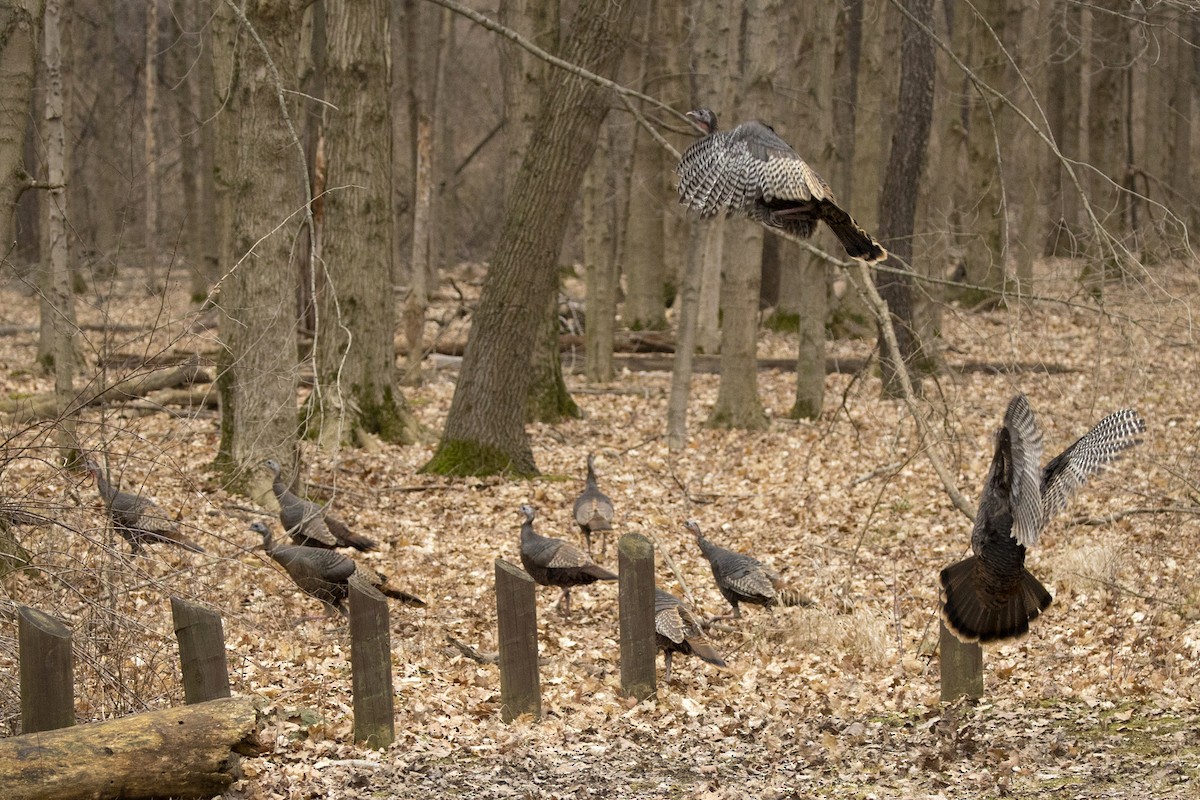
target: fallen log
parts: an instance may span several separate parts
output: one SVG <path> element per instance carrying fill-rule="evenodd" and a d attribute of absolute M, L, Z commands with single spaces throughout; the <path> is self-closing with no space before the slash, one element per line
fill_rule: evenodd
<path fill-rule="evenodd" d="M 211 382 L 212 378 L 202 370 L 196 358 L 176 368 L 132 375 L 121 378 L 106 386 L 89 386 L 84 388 L 71 400 L 68 413 L 88 406 L 124 402 L 142 397 L 152 392 L 195 384 Z M 0 412 L 8 412 L 6 424 L 17 425 L 57 416 L 59 412 L 58 401 L 54 393 L 43 393 L 28 397 L 12 399 L 0 399 Z"/>
<path fill-rule="evenodd" d="M 4 797 L 14 800 L 71 800 L 93 798 L 211 797 L 220 794 L 240 777 L 240 756 L 257 754 L 258 714 L 250 697 L 231 697 L 198 704 L 147 712 L 107 721 L 0 739 L 0 782 Z"/>

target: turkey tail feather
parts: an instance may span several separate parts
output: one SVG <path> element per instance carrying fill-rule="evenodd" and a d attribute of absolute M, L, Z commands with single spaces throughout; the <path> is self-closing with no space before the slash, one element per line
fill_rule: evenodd
<path fill-rule="evenodd" d="M 940 577 L 945 597 L 941 613 L 949 629 L 962 641 L 977 641 L 983 643 L 1017 637 L 1028 632 L 1030 622 L 1051 604 L 1052 597 L 1042 584 L 1026 569 L 1022 568 L 1018 587 L 1007 597 L 986 596 L 987 588 L 981 585 L 977 571 L 982 567 L 978 557 L 973 556 L 943 569 Z"/>
<path fill-rule="evenodd" d="M 814 601 L 794 588 L 786 587 L 781 588 L 777 588 L 777 595 L 779 604 L 783 606 L 793 606 L 810 607 L 815 605 Z"/>
<path fill-rule="evenodd" d="M 692 653 L 703 660 L 718 667 L 725 667 L 726 663 L 723 659 L 706 639 L 699 637 L 691 637 L 686 640 L 691 649 Z"/>
<path fill-rule="evenodd" d="M 377 542 L 363 535 L 354 533 L 339 519 L 326 515 L 325 520 L 327 528 L 337 541 L 336 545 L 350 547 L 362 551 L 371 551 L 377 548 Z"/>
<path fill-rule="evenodd" d="M 424 607 L 428 604 L 420 598 L 407 592 L 384 585 L 378 589 L 385 595 L 390 598 L 398 600 L 408 605 L 420 607 Z"/>
<path fill-rule="evenodd" d="M 848 213 L 832 202 L 821 202 L 820 207 L 820 216 L 827 223 L 850 257 L 870 263 L 881 262 L 887 258 L 887 251 L 862 228 L 854 220 Z"/>

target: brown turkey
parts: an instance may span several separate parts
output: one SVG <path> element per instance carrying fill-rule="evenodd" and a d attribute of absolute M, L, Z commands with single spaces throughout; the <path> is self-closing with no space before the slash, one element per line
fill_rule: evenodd
<path fill-rule="evenodd" d="M 136 494 L 122 491 L 111 485 L 104 471 L 97 462 L 90 460 L 85 463 L 85 467 L 95 480 L 97 489 L 105 504 L 107 512 L 115 530 L 128 542 L 134 555 L 143 554 L 145 544 L 168 543 L 193 552 L 204 553 L 204 549 L 182 536 L 178 522 L 171 519 L 154 501 Z"/>
<path fill-rule="evenodd" d="M 995 451 L 979 503 L 972 532 L 972 556 L 943 569 L 940 576 L 943 592 L 942 614 L 949 629 L 961 640 L 987 642 L 1017 637 L 1027 633 L 1030 623 L 1053 602 L 1050 593 L 1024 566 L 1026 548 L 1035 544 L 1042 529 L 1089 477 L 1116 459 L 1122 451 L 1138 443 L 1146 422 L 1132 408 L 1111 413 L 1043 468 L 1039 466 L 1043 450 L 1042 435 L 1026 397 L 1021 393 L 1010 401 L 996 439 Z"/>
<path fill-rule="evenodd" d="M 825 221 L 850 257 L 872 263 L 886 260 L 887 252 L 839 206 L 829 186 L 770 126 L 759 121 L 745 122 L 728 131 L 718 131 L 716 114 L 706 107 L 688 112 L 687 116 L 703 135 L 685 151 L 676 169 L 680 202 L 705 217 L 721 212 L 742 214 L 766 226 L 779 229 L 801 238 L 812 237 L 818 220 Z"/>
<path fill-rule="evenodd" d="M 316 547 L 349 547 L 362 551 L 376 550 L 377 543 L 368 537 L 353 533 L 341 520 L 330 514 L 325 507 L 295 495 L 281 479 L 281 465 L 272 458 L 262 463 L 273 475 L 272 488 L 280 507 L 280 522 L 296 544 Z"/>
<path fill-rule="evenodd" d="M 594 466 L 594 455 L 589 453 L 587 457 L 587 472 L 584 490 L 573 504 L 573 514 L 576 522 L 580 527 L 586 542 L 588 554 L 592 553 L 591 538 L 593 533 L 601 533 L 601 555 L 605 553 L 608 535 L 612 528 L 614 513 L 612 501 L 598 487 Z"/>
<path fill-rule="evenodd" d="M 270 529 L 264 522 L 254 521 L 249 528 L 262 536 L 264 550 L 285 569 L 296 585 L 303 591 L 323 603 L 327 614 L 331 615 L 335 612 L 347 615 L 346 601 L 351 583 L 369 592 L 375 592 L 410 605 L 423 607 L 427 604 L 418 597 L 387 585 L 387 578 L 331 549 L 296 545 L 280 545 L 275 543 Z"/>
<path fill-rule="evenodd" d="M 572 544 L 559 539 L 541 536 L 534 531 L 533 522 L 536 513 L 533 507 L 527 504 L 519 507 L 524 519 L 520 535 L 520 556 L 524 569 L 538 584 L 560 587 L 563 591 L 557 607 L 563 616 L 570 615 L 570 587 L 589 584 L 601 580 L 617 580 L 617 575 L 595 563 L 584 551 Z"/>
<path fill-rule="evenodd" d="M 709 562 L 718 589 L 732 607 L 732 613 L 714 618 L 719 619 L 737 618 L 741 616 L 740 603 L 747 603 L 766 607 L 812 605 L 812 601 L 785 583 L 779 573 L 767 567 L 753 557 L 717 546 L 704 536 L 697 521 L 688 519 L 684 526 L 694 535 L 703 555 Z"/>
<path fill-rule="evenodd" d="M 693 610 L 684 601 L 657 587 L 655 591 L 655 626 L 657 647 L 664 652 L 665 665 L 664 684 L 670 681 L 673 653 L 690 654 L 719 667 L 725 667 L 726 663 L 711 644 L 703 632 L 700 620 Z"/>

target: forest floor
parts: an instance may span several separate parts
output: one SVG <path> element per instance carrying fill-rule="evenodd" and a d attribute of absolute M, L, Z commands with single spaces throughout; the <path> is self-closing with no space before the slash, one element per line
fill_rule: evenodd
<path fill-rule="evenodd" d="M 771 422 L 762 433 L 706 429 L 720 377 L 703 373 L 693 380 L 687 452 L 672 457 L 663 439 L 670 374 L 628 370 L 601 387 L 567 376 L 583 419 L 529 429 L 541 479 L 446 480 L 417 472 L 432 454 L 453 393 L 456 370 L 430 358 L 424 385 L 403 391 L 427 432 L 418 445 L 323 451 L 306 444 L 304 481 L 357 530 L 383 542 L 378 552 L 358 556 L 430 603 L 424 610 L 392 606 L 397 742 L 383 753 L 352 745 L 348 626 L 337 620 L 297 620 L 320 612 L 260 550 L 247 524 L 267 513 L 253 501 L 221 491 L 209 470 L 220 436 L 216 411 L 110 406 L 86 411 L 78 435 L 89 448 L 104 448 L 124 486 L 156 497 L 209 552 L 203 556 L 161 547 L 135 560 L 106 525 L 89 479 L 56 469 L 47 425 L 10 430 L 0 488 L 4 500 L 47 508 L 61 525 L 19 530 L 39 569 L 9 573 L 0 584 L 0 734 L 19 730 L 14 605 L 35 605 L 67 619 L 76 632 L 77 714 L 82 722 L 183 702 L 167 596 L 193 597 L 223 614 L 234 692 L 263 698 L 262 756 L 248 759 L 228 798 L 370 798 L 420 791 L 431 797 L 886 798 L 1195 798 L 1200 777 L 1200 500 L 1198 351 L 1192 316 L 1200 285 L 1178 265 L 1158 269 L 1138 284 L 1107 286 L 1103 310 L 1070 281 L 1077 264 L 1043 264 L 1038 293 L 1057 298 L 983 313 L 948 306 L 943 321 L 945 371 L 924 384 L 934 441 L 923 441 L 902 404 L 881 399 L 877 370 L 827 376 L 825 412 L 819 421 L 790 421 L 795 373 L 761 370 L 758 391 Z M 717 543 L 758 556 L 816 602 L 809 608 L 747 609 L 743 619 L 711 631 L 728 670 L 680 656 L 655 700 L 633 705 L 620 698 L 615 585 L 576 589 L 571 619 L 555 614 L 556 589 L 538 590 L 543 719 L 501 723 L 498 668 L 468 659 L 446 642 L 449 635 L 487 652 L 496 650 L 493 566 L 497 556 L 518 563 L 519 504 L 536 505 L 539 531 L 580 542 L 570 514 L 588 452 L 595 452 L 600 484 L 617 506 L 617 531 L 646 533 L 674 561 L 703 614 L 728 611 L 682 522 L 693 517 Z M 968 553 L 970 523 L 951 503 L 928 461 L 936 453 L 968 499 L 977 498 L 1006 403 L 1025 391 L 1044 430 L 1049 458 L 1111 410 L 1134 405 L 1147 419 L 1145 442 L 1083 490 L 1029 553 L 1028 565 L 1056 597 L 1025 639 L 985 647 L 985 699 L 975 704 L 939 702 L 937 571 Z M 83 343 L 91 371 L 102 353 L 216 352 L 216 332 L 200 329 L 180 287 L 161 297 L 124 284 L 80 297 L 80 322 L 124 327 L 87 330 Z M 30 370 L 36 346 L 36 304 L 15 282 L 1 289 L 0 377 L 9 396 L 47 390 L 51 382 Z M 760 357 L 791 358 L 796 337 L 763 330 Z M 842 339 L 828 344 L 831 358 L 867 359 L 874 342 Z M 660 558 L 659 585 L 684 592 Z"/>

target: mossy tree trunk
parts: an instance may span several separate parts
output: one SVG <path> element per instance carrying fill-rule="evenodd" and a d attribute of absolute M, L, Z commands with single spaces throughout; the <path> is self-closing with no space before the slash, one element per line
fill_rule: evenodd
<path fill-rule="evenodd" d="M 220 3 L 214 21 L 214 85 L 227 95 L 218 98 L 217 184 L 221 238 L 221 289 L 217 299 L 222 312 L 218 383 L 222 410 L 221 437 L 216 462 L 231 487 L 255 497 L 270 495 L 270 477 L 257 466 L 266 458 L 275 457 L 289 474 L 295 465 L 298 428 L 297 391 L 297 358 L 294 243 L 299 237 L 299 222 L 293 214 L 306 203 L 305 179 L 296 143 L 281 112 L 280 93 L 287 97 L 289 115 L 296 120 L 295 95 L 297 64 L 302 55 L 300 40 L 304 1 L 247 6 L 246 13 L 284 85 L 278 86 L 262 51 L 230 7 Z"/>
<path fill-rule="evenodd" d="M 386 57 L 388 37 L 386 0 L 326 0 L 327 52 L 325 82 L 333 108 L 327 109 L 324 125 L 326 145 L 326 185 L 333 188 L 324 197 L 323 260 L 317 265 L 319 324 L 316 334 L 317 383 L 309 399 L 310 433 L 326 444 L 356 443 L 364 432 L 391 442 L 411 443 L 415 421 L 396 385 L 394 333 L 396 317 L 391 277 L 392 232 L 390 173 L 380 167 L 390 162 L 389 71 Z"/>
<path fill-rule="evenodd" d="M 484 283 L 451 407 L 438 449 L 422 471 L 454 475 L 507 473 L 534 476 L 537 472 L 525 426 L 530 367 L 529 359 L 544 328 L 547 306 L 558 285 L 558 261 L 562 240 L 609 104 L 609 93 L 575 76 L 557 71 L 549 74 L 533 135 L 512 191 L 505 222 Z M 642 2 L 613 3 L 609 0 L 581 0 L 562 48 L 562 58 L 599 74 L 612 74 L 629 33 L 630 19 Z"/>

